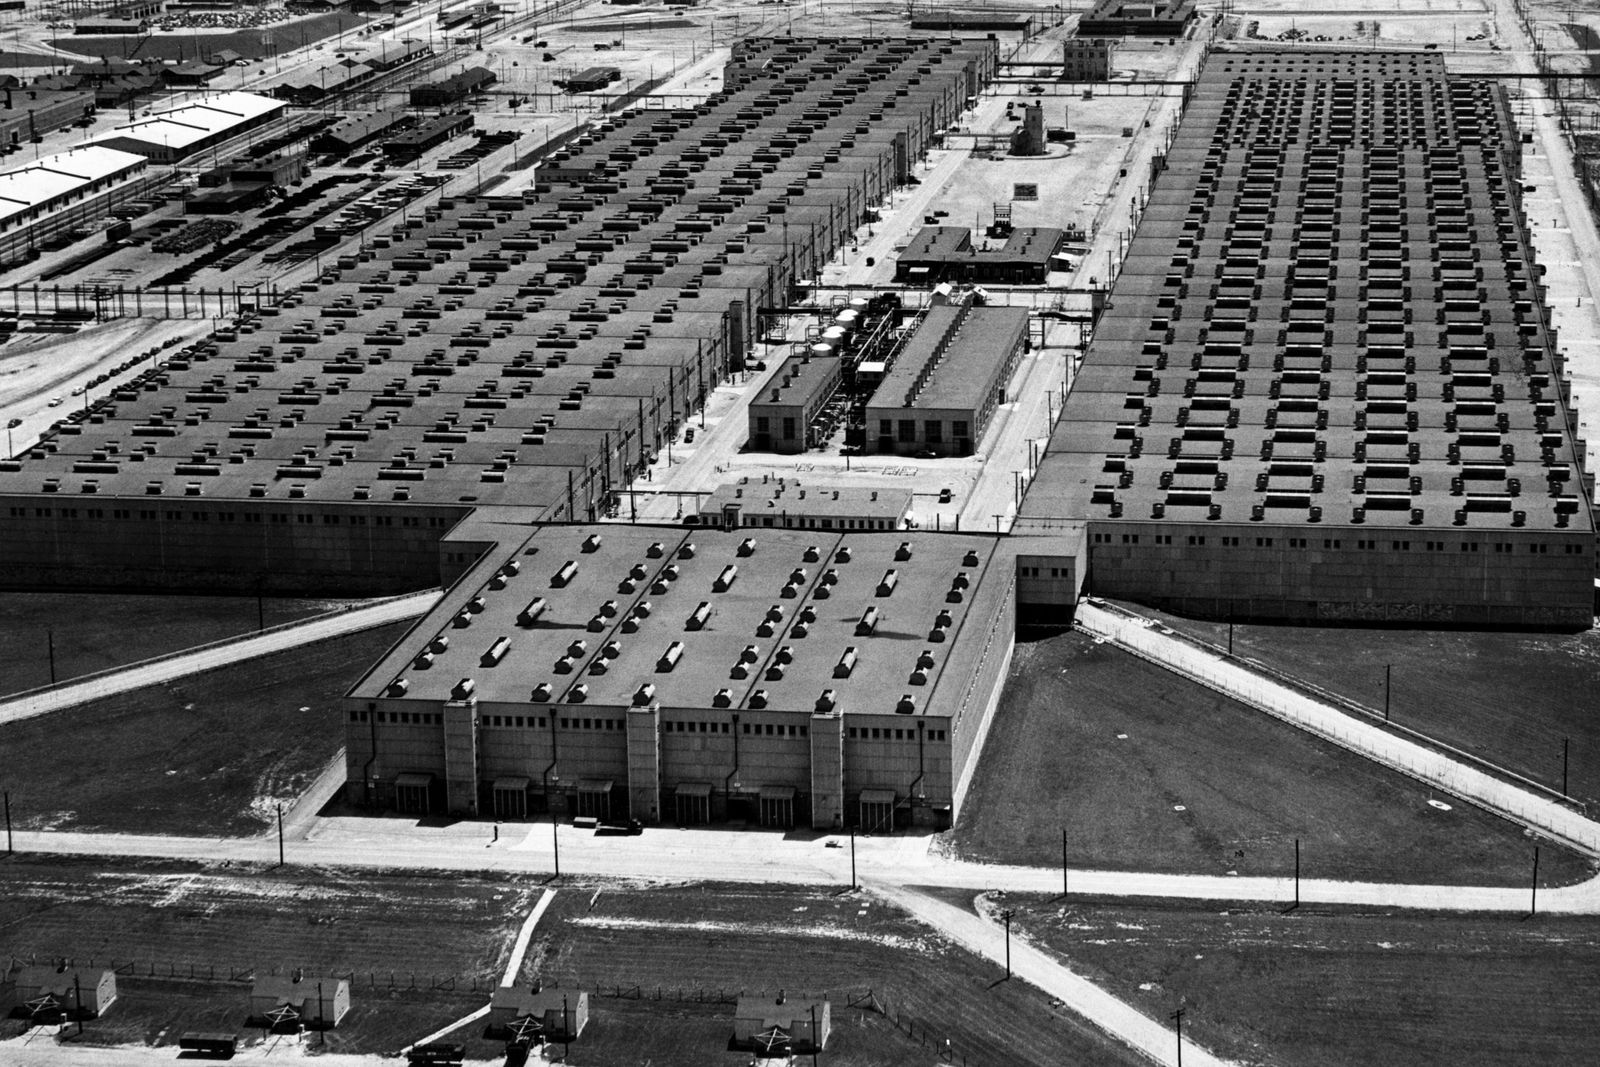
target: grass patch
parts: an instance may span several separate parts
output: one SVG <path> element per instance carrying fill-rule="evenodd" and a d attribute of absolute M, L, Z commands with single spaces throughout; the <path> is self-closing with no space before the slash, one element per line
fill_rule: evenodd
<path fill-rule="evenodd" d="M 1043 865 L 1059 865 L 1065 828 L 1069 864 L 1107 869 L 1250 875 L 1292 875 L 1295 837 L 1302 841 L 1302 875 L 1311 878 L 1462 884 L 1522 885 L 1530 875 L 1533 842 L 1518 826 L 1451 798 L 1448 812 L 1430 806 L 1428 788 L 1133 656 L 1076 632 L 1018 644 L 1014 665 L 953 841 L 960 853 L 977 859 Z M 1543 884 L 1567 884 L 1587 876 L 1591 865 L 1572 852 L 1545 845 L 1539 870 Z"/>
<path fill-rule="evenodd" d="M 1575 634 L 1469 631 L 1435 631 L 1340 627 L 1300 627 L 1235 624 L 1234 653 L 1243 660 L 1254 660 L 1380 711 L 1384 704 L 1384 664 L 1390 664 L 1391 720 L 1559 790 L 1562 782 L 1562 742 L 1568 740 L 1568 789 L 1571 796 L 1591 805 L 1600 801 L 1600 716 L 1594 715 L 1594 694 L 1600 691 L 1600 629 Z M 1128 605 L 1134 612 L 1160 619 L 1174 630 L 1226 648 L 1228 625 L 1173 616 L 1139 605 Z"/>
<path fill-rule="evenodd" d="M 56 682 L 62 681 L 256 631 L 260 622 L 270 627 L 320 614 L 344 605 L 344 601 L 303 598 L 263 598 L 258 605 L 256 597 L 7 593 L 0 596 L 0 694 L 50 685 L 50 646 L 53 639 Z"/>
<path fill-rule="evenodd" d="M 6 782 L 16 823 L 25 828 L 234 836 L 258 833 L 269 825 L 273 803 L 294 801 L 343 746 L 343 721 L 337 704 L 352 683 L 410 624 L 401 622 L 127 693 L 74 708 L 0 726 L 0 750 L 7 754 Z"/>
<path fill-rule="evenodd" d="M 1539 918 L 1527 923 L 1501 917 L 1336 912 L 1303 907 L 1292 914 L 1246 906 L 1201 913 L 1188 905 L 1126 907 L 1113 904 L 1062 904 L 1010 894 L 1006 905 L 1017 909 L 1012 928 L 1068 961 L 1073 969 L 1158 1020 L 1184 1006 L 1184 1033 L 1227 1059 L 1303 1067 L 1337 1067 L 1357 1063 L 1402 1063 L 1419 1067 L 1583 1062 L 1592 1043 L 1592 991 L 1600 980 L 1600 920 Z"/>

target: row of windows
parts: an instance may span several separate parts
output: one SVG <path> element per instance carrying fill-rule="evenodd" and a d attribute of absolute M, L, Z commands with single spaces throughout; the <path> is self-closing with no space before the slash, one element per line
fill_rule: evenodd
<path fill-rule="evenodd" d="M 765 723 L 761 724 L 742 723 L 741 733 L 748 735 L 803 738 L 808 736 L 808 726 L 802 725 Z M 411 725 L 439 725 L 442 721 L 440 713 L 408 712 L 380 712 L 376 712 L 376 722 Z M 668 721 L 663 725 L 664 731 L 673 733 L 730 734 L 732 725 L 727 722 L 696 722 Z M 544 716 L 485 715 L 485 726 L 496 727 L 544 729 L 547 723 Z M 621 719 L 560 718 L 559 723 L 562 729 L 621 731 L 626 727 Z M 363 723 L 368 722 L 368 712 L 354 709 L 350 714 L 350 722 Z M 929 735 L 935 740 L 943 740 L 944 731 L 934 731 Z M 850 728 L 850 737 L 856 737 L 856 728 Z M 872 737 L 878 737 L 878 729 L 872 729 Z"/>
<path fill-rule="evenodd" d="M 199 510 L 169 510 L 164 513 L 166 521 L 210 522 L 213 518 L 224 523 L 240 520 L 250 523 L 288 524 L 291 516 L 284 513 L 247 512 L 240 514 Z M 51 507 L 31 508 L 33 517 L 76 519 L 105 519 L 107 510 L 101 508 Z M 344 515 L 337 513 L 326 513 L 322 515 L 322 524 L 331 525 L 346 523 L 357 526 L 369 524 L 389 527 L 395 524 L 395 516 Z M 110 518 L 122 520 L 156 521 L 163 516 L 156 509 L 111 509 Z M 400 524 L 405 527 L 417 527 L 423 524 L 423 518 L 412 516 L 400 516 Z M 316 515 L 300 513 L 292 515 L 296 524 L 311 524 L 316 522 Z M 11 518 L 28 518 L 30 508 L 14 506 L 8 509 Z M 450 520 L 440 517 L 427 517 L 426 524 L 431 527 L 447 526 Z"/>
<path fill-rule="evenodd" d="M 1378 550 L 1381 544 L 1387 544 L 1391 551 L 1410 551 L 1412 546 L 1409 540 L 1383 542 L 1373 539 L 1358 539 L 1355 543 L 1357 550 Z M 1238 547 L 1253 540 L 1255 547 L 1274 547 L 1275 539 L 1271 537 L 1243 538 L 1235 536 L 1224 536 L 1219 539 L 1224 547 Z M 1313 547 L 1310 538 L 1286 538 L 1288 548 L 1303 549 Z M 1428 541 L 1423 543 L 1424 550 L 1432 552 L 1449 551 L 1449 542 Z M 1530 543 L 1525 546 L 1529 554 L 1548 554 L 1549 545 L 1544 543 Z M 1343 539 L 1323 539 L 1320 546 L 1325 550 L 1342 550 Z M 1497 553 L 1512 553 L 1515 548 L 1514 544 L 1503 542 L 1491 542 L 1492 550 Z M 1113 535 L 1105 533 L 1093 534 L 1092 542 L 1096 544 L 1113 544 Z M 1207 535 L 1189 535 L 1186 542 L 1191 546 L 1204 546 L 1207 542 Z M 1458 542 L 1460 552 L 1478 552 L 1481 544 L 1476 542 Z M 1583 554 L 1584 546 L 1570 543 L 1563 545 L 1564 554 Z M 1140 544 L 1140 534 L 1124 534 L 1119 536 L 1123 544 Z M 1172 545 L 1172 535 L 1154 535 L 1154 542 L 1159 545 Z M 1039 568 L 1022 567 L 1022 576 L 1038 576 Z"/>
<path fill-rule="evenodd" d="M 835 529 L 835 520 L 827 517 L 819 519 L 814 516 L 794 516 L 785 516 L 784 528 L 811 529 Z M 836 528 L 847 530 L 885 530 L 893 528 L 890 521 L 881 519 L 838 519 Z M 772 528 L 780 524 L 773 516 L 761 516 L 759 526 L 766 528 Z M 759 525 L 754 521 L 747 521 L 742 525 L 753 526 Z"/>
<path fill-rule="evenodd" d="M 1021 566 L 1019 570 L 1020 576 L 1034 578 L 1047 576 L 1053 578 L 1071 578 L 1071 568 L 1050 567 L 1046 568 L 1034 566 Z"/>
<path fill-rule="evenodd" d="M 916 439 L 916 421 L 911 419 L 892 420 L 888 419 L 880 419 L 880 437 L 887 438 L 893 436 L 898 441 L 904 443 L 914 443 Z M 923 422 L 924 440 L 931 444 L 943 443 L 943 420 L 930 419 Z M 950 423 L 952 440 L 960 440 L 969 437 L 968 424 L 967 420 L 954 420 Z"/>
<path fill-rule="evenodd" d="M 908 728 L 848 727 L 848 737 L 854 739 L 897 740 L 914 740 L 917 732 Z M 926 731 L 928 741 L 946 741 L 947 731 L 943 729 L 930 729 Z"/>

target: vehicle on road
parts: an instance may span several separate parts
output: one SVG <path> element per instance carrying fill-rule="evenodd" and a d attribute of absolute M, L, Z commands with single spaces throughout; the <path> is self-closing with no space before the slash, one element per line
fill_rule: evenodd
<path fill-rule="evenodd" d="M 47 405 L 52 408 L 61 406 L 64 402 L 64 398 L 60 396 L 56 396 L 51 398 Z"/>

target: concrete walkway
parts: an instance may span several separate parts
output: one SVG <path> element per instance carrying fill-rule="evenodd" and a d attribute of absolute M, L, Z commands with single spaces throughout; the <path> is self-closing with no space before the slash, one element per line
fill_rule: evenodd
<path fill-rule="evenodd" d="M 1110 641 L 1140 657 L 1356 753 L 1564 843 L 1591 856 L 1600 855 L 1600 824 L 1559 802 L 1489 774 L 1435 750 L 1357 718 L 1329 704 L 1255 672 L 1238 662 L 1182 639 L 1153 620 L 1085 601 L 1076 609 L 1075 624 L 1081 630 Z"/>
<path fill-rule="evenodd" d="M 281 651 L 425 615 L 443 594 L 431 590 L 393 598 L 340 613 L 295 623 L 150 660 L 46 688 L 15 695 L 0 702 L 0 724 L 22 720 Z"/>
<path fill-rule="evenodd" d="M 1184 1038 L 1181 1054 L 1173 1028 L 1149 1017 L 1075 973 L 1058 960 L 1036 948 L 1012 932 L 1009 953 L 1013 980 L 1022 980 L 1047 993 L 1116 1040 L 1160 1065 L 1184 1063 L 1194 1067 L 1217 1067 L 1228 1062 Z M 963 909 L 918 892 L 896 886 L 869 884 L 867 889 L 911 914 L 959 945 L 1004 967 L 1006 960 L 1006 934 L 1001 927 Z"/>

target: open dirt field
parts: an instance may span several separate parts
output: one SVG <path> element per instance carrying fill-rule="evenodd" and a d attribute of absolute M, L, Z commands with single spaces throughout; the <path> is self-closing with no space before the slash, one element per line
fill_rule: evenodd
<path fill-rule="evenodd" d="M 309 979 L 348 977 L 352 984 L 352 1013 L 327 1042 L 331 1050 L 393 1051 L 476 1009 L 500 977 L 518 929 L 544 887 L 532 879 L 492 875 L 345 873 L 335 870 L 234 868 L 197 864 L 125 864 L 108 871 L 97 860 L 26 859 L 0 863 L 0 971 L 17 960 L 66 958 L 118 969 L 120 998 L 113 1012 L 90 1025 L 95 1043 L 172 1043 L 183 1030 L 242 1030 L 251 975 L 303 969 Z M 500 1049 L 492 1042 L 479 1051 L 489 1054 Z"/>
<path fill-rule="evenodd" d="M 1592 1041 L 1593 990 L 1600 979 L 1600 924 L 1592 920 L 1517 920 L 1431 916 L 1232 909 L 1211 912 L 1027 899 L 1011 894 L 1004 904 L 1017 910 L 1012 929 L 1069 961 L 1073 968 L 1157 1019 L 1182 1006 L 1184 1033 L 1220 1054 L 1246 1062 L 1312 1067 L 1389 1063 L 1420 1067 L 1465 1067 L 1586 1062 Z"/>
<path fill-rule="evenodd" d="M 1600 691 L 1600 631 L 1555 634 L 1234 625 L 1234 651 L 1243 661 L 1255 661 L 1381 711 L 1384 701 L 1384 666 L 1389 664 L 1391 719 L 1557 789 L 1561 787 L 1563 738 L 1568 741 L 1568 791 L 1586 804 L 1600 800 L 1600 717 L 1595 714 L 1595 694 Z M 1130 604 L 1131 609 L 1162 621 L 1175 630 L 1226 648 L 1228 624 L 1189 619 Z"/>
<path fill-rule="evenodd" d="M 408 624 L 399 623 L 0 727 L 0 750 L 6 753 L 4 776 L 16 822 L 22 827 L 211 835 L 253 834 L 268 828 L 276 801 L 290 806 L 343 746 L 343 727 L 337 703 L 361 672 L 404 632 Z"/>
<path fill-rule="evenodd" d="M 529 955 L 549 983 L 608 992 L 637 990 L 634 1001 L 605 996 L 591 1004 L 608 1028 L 599 1028 L 578 1062 L 694 1067 L 723 1061 L 734 998 L 740 988 L 747 993 L 828 994 L 833 998 L 837 1044 L 830 1042 L 827 1062 L 863 1067 L 892 1064 L 931 1064 L 944 1039 L 950 1039 L 956 1063 L 1010 1066 L 1132 1062 L 1132 1057 L 1076 1020 L 1059 1016 L 1038 991 L 1012 982 L 990 988 L 1002 971 L 955 948 L 904 916 L 864 896 L 804 887 L 700 886 L 563 890 L 547 913 Z M 647 1030 L 665 1012 L 682 1040 L 657 1043 Z M 708 1013 L 695 997 L 730 1000 Z M 847 1008 L 850 998 L 864 1002 L 859 1009 Z"/>
<path fill-rule="evenodd" d="M 828 1062 L 859 1067 L 927 1067 L 949 1039 L 951 1062 L 998 1066 L 1133 1063 L 1131 1057 L 1077 1021 L 1059 1016 L 1042 995 L 1016 982 L 993 986 L 999 968 L 953 948 L 910 920 L 863 895 L 798 887 L 642 886 L 564 881 L 535 933 L 520 979 L 591 994 L 592 1024 L 572 1050 L 573 1063 L 667 1067 L 733 1062 L 725 1051 L 738 992 L 830 995 L 836 1022 Z M 63 956 L 118 967 L 122 1001 L 86 1035 L 93 1043 L 172 1043 L 184 1029 L 240 1030 L 250 968 L 303 968 L 311 979 L 351 975 L 353 1014 L 327 1041 L 331 1052 L 392 1052 L 479 1007 L 502 970 L 520 922 L 544 888 L 542 878 L 224 869 L 193 864 L 124 864 L 106 871 L 95 860 L 0 862 L 0 952 L 21 958 Z M 485 1059 L 500 1050 L 475 1023 L 451 1035 Z"/>
<path fill-rule="evenodd" d="M 1006 862 L 1052 865 L 1061 862 L 1061 833 L 1066 829 L 1069 865 L 1102 868 L 1247 875 L 1292 875 L 1295 837 L 1301 840 L 1303 873 L 1306 877 L 1435 883 L 1524 884 L 1529 877 L 1533 843 L 1514 825 L 1450 798 L 1449 811 L 1434 807 L 1428 789 L 1093 639 L 1071 633 L 1018 644 L 1015 660 L 953 844 L 962 855 Z M 1582 859 L 1546 844 L 1541 853 L 1541 878 L 1558 885 L 1582 878 L 1590 868 Z"/>
<path fill-rule="evenodd" d="M 0 695 L 50 684 L 50 646 L 53 639 L 56 680 L 60 682 L 223 639 L 255 632 L 261 622 L 270 627 L 341 608 L 347 602 L 305 598 L 263 598 L 218 596 L 143 596 L 104 594 L 41 594 L 7 593 L 0 600 Z"/>

